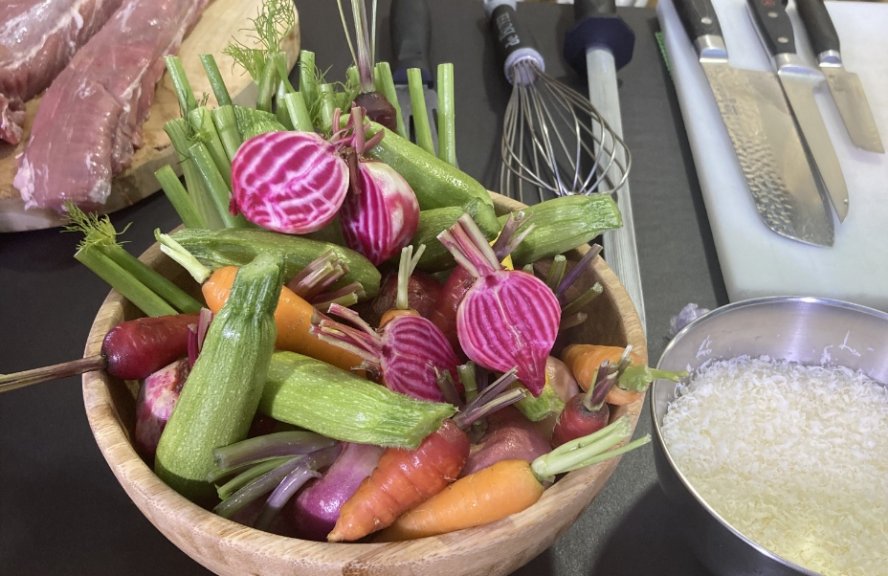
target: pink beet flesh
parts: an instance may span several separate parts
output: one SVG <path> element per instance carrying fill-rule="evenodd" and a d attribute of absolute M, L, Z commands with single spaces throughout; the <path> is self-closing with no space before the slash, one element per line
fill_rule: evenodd
<path fill-rule="evenodd" d="M 137 401 L 136 408 L 135 439 L 134 443 L 138 452 L 149 461 L 153 458 L 162 432 L 174 409 L 179 397 L 180 392 L 190 370 L 190 366 L 187 360 L 183 358 L 175 361 L 148 376 L 142 384 Z"/>

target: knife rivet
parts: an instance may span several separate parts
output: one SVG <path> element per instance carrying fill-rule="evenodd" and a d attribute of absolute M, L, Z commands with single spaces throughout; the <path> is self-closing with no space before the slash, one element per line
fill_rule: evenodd
<path fill-rule="evenodd" d="M 708 17 L 709 16 L 705 16 L 701 18 L 701 22 L 706 25 L 708 26 L 712 24 L 713 22 L 712 18 Z"/>

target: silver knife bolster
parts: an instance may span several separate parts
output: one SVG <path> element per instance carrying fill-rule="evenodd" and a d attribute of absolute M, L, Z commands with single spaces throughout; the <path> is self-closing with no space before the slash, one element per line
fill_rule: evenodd
<path fill-rule="evenodd" d="M 726 61 L 728 57 L 726 45 L 722 36 L 708 34 L 697 37 L 694 41 L 694 46 L 700 60 L 704 60 Z"/>
<path fill-rule="evenodd" d="M 779 73 L 784 73 L 789 72 L 807 75 L 823 76 L 820 72 L 813 68 L 797 53 L 780 53 L 773 58 Z"/>
<path fill-rule="evenodd" d="M 820 67 L 828 67 L 843 68 L 844 66 L 840 52 L 833 50 L 827 50 L 822 52 L 817 56 Z"/>

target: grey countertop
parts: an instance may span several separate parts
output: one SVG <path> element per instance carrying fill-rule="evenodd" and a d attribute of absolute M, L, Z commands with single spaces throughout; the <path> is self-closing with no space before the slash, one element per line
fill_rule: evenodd
<path fill-rule="evenodd" d="M 121 490 L 94 443 L 83 409 L 79 378 L 70 378 L 0 395 L 0 573 L 14 575 L 207 574 L 152 527 Z M 727 301 L 691 158 L 668 72 L 654 35 L 658 28 L 654 10 L 630 8 L 619 11 L 637 34 L 633 59 L 619 74 L 624 133 L 633 153 L 632 196 L 647 317 L 651 363 L 655 363 L 668 340 L 670 318 L 690 301 L 711 309 Z M 81 357 L 90 323 L 107 291 L 105 284 L 72 258 L 78 235 L 48 230 L 0 235 L 0 321 L 2 325 L 0 372 L 12 372 Z M 678 519 L 658 485 L 649 445 L 625 456 L 604 490 L 571 528 L 551 547 L 515 574 L 523 575 L 707 575 L 677 532 Z M 499 118 L 509 91 L 488 37 L 481 2 L 468 0 L 433 0 L 432 59 L 456 64 L 457 140 L 461 167 L 493 189 Z M 302 24 L 302 46 L 315 52 L 322 67 L 330 66 L 332 78 L 349 61 L 340 41 L 343 35 L 333 0 L 296 0 Z M 519 8 L 555 76 L 584 88 L 562 64 L 559 42 L 572 20 L 570 6 L 528 3 Z M 131 224 L 124 236 L 128 249 L 137 255 L 151 243 L 153 228 L 170 229 L 179 223 L 165 196 L 158 194 L 112 216 L 118 228 Z M 387 58 L 387 26 L 381 17 L 379 58 Z M 639 434 L 650 429 L 647 409 L 639 424 Z"/>

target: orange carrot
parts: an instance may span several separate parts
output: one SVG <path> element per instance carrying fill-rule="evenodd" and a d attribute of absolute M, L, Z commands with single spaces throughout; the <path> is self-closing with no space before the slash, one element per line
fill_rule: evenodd
<path fill-rule="evenodd" d="M 398 518 L 393 525 L 379 534 L 378 541 L 398 541 L 431 536 L 490 523 L 527 508 L 537 502 L 546 489 L 533 472 L 529 461 L 518 459 L 508 459 L 499 461 L 474 473 L 467 475 L 446 487 L 443 491 Z"/>
<path fill-rule="evenodd" d="M 630 435 L 631 427 L 626 417 L 622 417 L 599 431 L 567 443 L 530 462 L 517 459 L 502 460 L 471 474 L 464 476 L 424 502 L 401 516 L 376 538 L 381 541 L 404 540 L 437 535 L 457 530 L 478 526 L 499 520 L 530 507 L 539 500 L 547 486 L 552 483 L 557 475 L 591 465 L 624 453 L 650 441 L 649 435 L 619 447 L 615 447 Z"/>
<path fill-rule="evenodd" d="M 393 448 L 386 449 L 374 471 L 361 484 L 355 493 L 342 506 L 338 520 L 326 539 L 331 542 L 359 540 L 371 533 L 389 526 L 399 516 L 442 490 L 457 478 L 469 455 L 470 441 L 464 431 L 452 420 L 445 420 L 439 429 L 425 438 L 418 448 L 412 450 Z"/>
<path fill-rule="evenodd" d="M 625 347 L 582 343 L 569 345 L 562 353 L 561 358 L 569 367 L 577 382 L 583 390 L 587 390 L 594 383 L 600 366 L 604 361 L 608 361 L 611 365 L 616 365 L 625 351 Z M 623 405 L 628 404 L 643 396 L 647 387 L 640 390 L 629 390 L 620 387 L 619 381 L 606 396 L 605 402 L 612 405 Z M 644 360 L 640 354 L 633 350 L 629 352 L 631 363 L 637 365 L 644 365 Z"/>
<path fill-rule="evenodd" d="M 362 360 L 359 356 L 320 339 L 309 333 L 315 309 L 311 304 L 284 286 L 282 289 L 274 316 L 277 328 L 276 348 L 303 354 L 347 370 L 356 370 L 361 366 Z M 227 299 L 238 269 L 234 266 L 227 266 L 215 269 L 202 286 L 202 292 L 208 308 L 215 313 L 219 311 Z"/>

